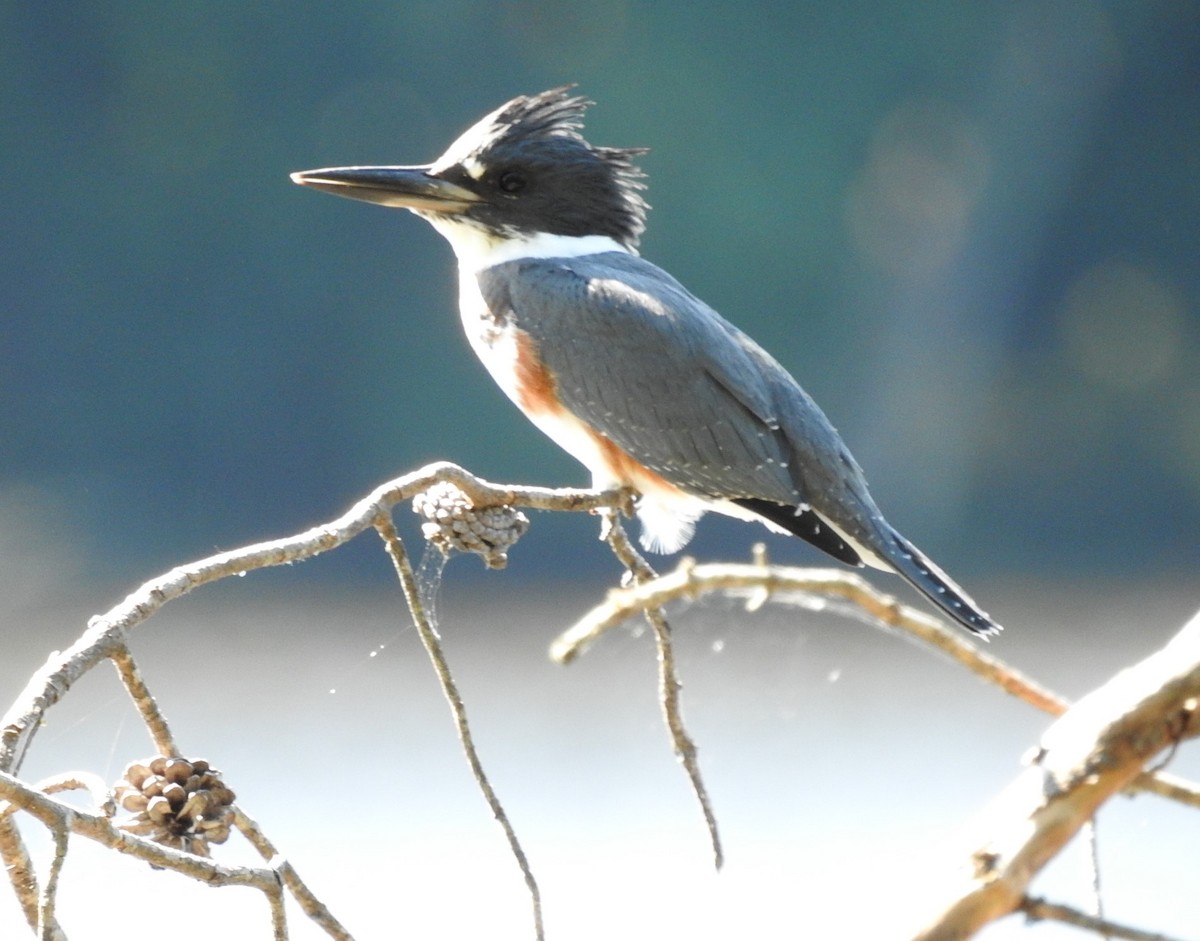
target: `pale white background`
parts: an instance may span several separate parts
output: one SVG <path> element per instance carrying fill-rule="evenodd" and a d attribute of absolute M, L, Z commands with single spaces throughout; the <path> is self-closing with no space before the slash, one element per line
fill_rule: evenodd
<path fill-rule="evenodd" d="M 748 616 L 730 602 L 712 600 L 674 612 L 685 707 L 726 842 L 726 871 L 714 875 L 700 818 L 658 718 L 652 638 L 636 631 L 620 630 L 568 669 L 547 661 L 546 644 L 598 596 L 589 590 L 524 584 L 513 572 L 469 579 L 475 560 L 458 560 L 448 569 L 441 611 L 445 646 L 470 711 L 479 748 L 540 880 L 551 939 L 788 937 L 901 938 L 917 919 L 942 867 L 955 862 L 956 835 L 1018 770 L 1020 758 L 1049 720 L 907 642 L 832 616 L 774 609 Z M 529 907 L 521 878 L 458 753 L 448 713 L 397 594 L 324 594 L 299 568 L 212 586 L 173 605 L 137 632 L 133 648 L 184 749 L 212 761 L 317 893 L 358 938 L 530 938 Z M 1160 646 L 1190 615 L 1197 599 L 1164 586 L 1134 586 L 1118 593 L 1089 586 L 972 585 L 1009 624 L 992 649 L 1064 694 L 1076 698 L 1120 667 Z M 252 890 L 208 889 L 74 840 L 63 875 L 59 916 L 73 939 L 109 939 L 180 923 L 220 937 L 268 938 L 267 907 Z M 1196 885 L 1200 814 L 1151 797 L 1116 801 L 1103 812 L 1099 837 L 1109 915 L 1152 929 L 1194 938 L 1200 915 Z M 81 767 L 113 780 L 127 761 L 150 753 L 148 742 L 111 669 L 87 676 L 50 715 L 23 771 L 29 778 Z M 87 618 L 120 598 L 81 597 L 54 605 L 40 588 L 10 607 L 0 682 L 6 706 L 49 649 L 69 643 Z M 1055 899 L 1086 905 L 1089 877 L 1083 848 L 1075 845 L 1034 887 Z M 1075 938 L 1075 931 L 1009 919 L 982 934 L 986 940 Z M 23 937 L 23 923 L 10 895 L 0 892 L 0 938 Z M 1198 778 L 1200 762 L 1194 745 L 1184 747 L 1172 770 Z M 237 837 L 217 853 L 232 861 L 251 857 Z M 292 938 L 323 937 L 295 911 Z M 26 826 L 44 866 L 47 843 Z"/>

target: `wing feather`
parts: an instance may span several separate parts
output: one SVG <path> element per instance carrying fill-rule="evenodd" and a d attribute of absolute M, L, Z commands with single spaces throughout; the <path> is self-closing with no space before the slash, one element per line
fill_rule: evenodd
<path fill-rule="evenodd" d="M 986 634 L 999 629 L 946 575 L 886 523 L 869 494 L 863 474 L 832 425 L 814 401 L 770 355 L 660 269 L 631 254 L 615 252 L 565 259 L 520 259 L 480 271 L 478 284 L 492 316 L 528 334 L 554 380 L 559 399 L 575 416 L 676 486 L 698 496 L 730 501 L 782 527 L 849 564 L 864 562 L 897 571 L 953 618 L 975 632 Z M 690 519 L 680 532 L 690 533 Z"/>
<path fill-rule="evenodd" d="M 479 274 L 480 289 L 493 315 L 509 318 L 532 337 L 544 364 L 556 378 L 559 397 L 572 413 L 672 483 L 693 493 L 714 498 L 754 497 L 790 505 L 806 502 L 800 483 L 789 471 L 790 445 L 777 417 L 770 370 L 787 375 L 765 352 L 661 270 L 635 256 L 616 252 L 570 259 L 523 259 L 488 268 Z"/>

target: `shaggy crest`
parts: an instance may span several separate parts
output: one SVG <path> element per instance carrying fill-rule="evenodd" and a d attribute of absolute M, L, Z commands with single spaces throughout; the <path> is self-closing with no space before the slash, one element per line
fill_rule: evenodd
<path fill-rule="evenodd" d="M 564 234 L 598 234 L 585 230 L 585 219 L 594 223 L 599 208 L 607 218 L 612 230 L 606 232 L 632 249 L 643 231 L 648 205 L 640 194 L 645 188 L 645 174 L 632 160 L 647 152 L 647 148 L 614 148 L 593 146 L 580 134 L 586 109 L 594 103 L 583 97 L 570 94 L 574 86 L 566 85 L 534 95 L 516 97 L 490 113 L 461 135 L 432 167 L 436 173 L 458 166 L 477 179 L 483 168 L 499 173 L 510 165 L 520 164 L 536 168 L 543 177 L 570 176 L 576 206 L 564 208 L 558 218 Z"/>

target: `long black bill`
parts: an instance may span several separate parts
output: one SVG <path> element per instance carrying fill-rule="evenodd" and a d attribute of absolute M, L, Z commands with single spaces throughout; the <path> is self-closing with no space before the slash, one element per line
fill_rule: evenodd
<path fill-rule="evenodd" d="M 473 191 L 430 174 L 428 166 L 408 167 L 344 167 L 319 169 L 292 173 L 291 178 L 295 183 L 340 196 L 366 201 L 386 206 L 444 213 L 461 213 L 480 200 Z"/>

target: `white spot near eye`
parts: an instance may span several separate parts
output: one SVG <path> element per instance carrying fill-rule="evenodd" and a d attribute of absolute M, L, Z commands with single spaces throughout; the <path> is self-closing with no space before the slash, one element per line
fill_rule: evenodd
<path fill-rule="evenodd" d="M 486 170 L 485 166 L 474 156 L 467 156 L 462 160 L 461 165 L 464 170 L 472 179 L 477 181 L 482 178 Z"/>

